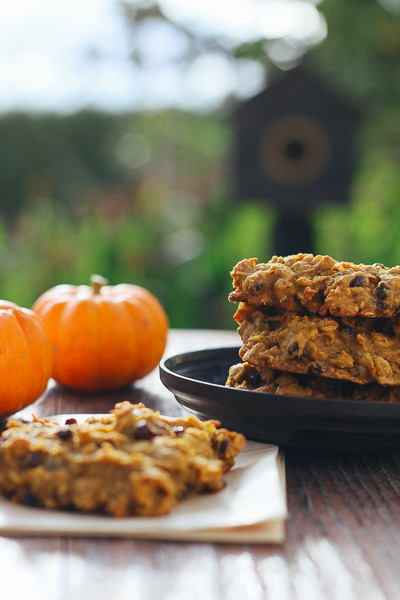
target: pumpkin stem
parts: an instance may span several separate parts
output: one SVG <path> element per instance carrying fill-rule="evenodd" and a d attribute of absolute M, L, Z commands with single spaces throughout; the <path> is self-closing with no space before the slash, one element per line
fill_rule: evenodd
<path fill-rule="evenodd" d="M 91 276 L 90 280 L 93 291 L 95 295 L 99 294 L 103 286 L 107 285 L 108 284 L 108 280 L 102 276 L 100 275 L 95 274 Z"/>

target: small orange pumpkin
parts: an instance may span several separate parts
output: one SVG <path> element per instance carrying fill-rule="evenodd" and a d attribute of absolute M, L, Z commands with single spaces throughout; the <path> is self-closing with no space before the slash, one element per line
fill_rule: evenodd
<path fill-rule="evenodd" d="M 87 392 L 106 391 L 120 388 L 146 375 L 157 366 L 165 350 L 168 327 L 168 321 L 165 311 L 153 294 L 139 286 L 131 284 L 107 285 L 107 280 L 99 276 L 92 276 L 92 285 L 58 285 L 46 291 L 37 299 L 32 308 L 41 318 L 51 343 L 53 356 L 53 369 L 52 376 L 58 383 L 79 391 Z"/>
<path fill-rule="evenodd" d="M 0 300 L 0 418 L 6 417 L 18 411 L 32 403 L 44 392 L 51 376 L 52 364 L 52 357 L 50 343 L 40 320 L 35 313 L 12 302 Z"/>

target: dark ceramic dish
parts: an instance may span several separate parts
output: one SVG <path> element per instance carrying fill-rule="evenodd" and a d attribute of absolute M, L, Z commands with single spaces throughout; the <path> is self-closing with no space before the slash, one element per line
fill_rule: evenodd
<path fill-rule="evenodd" d="M 203 419 L 218 419 L 224 427 L 244 433 L 250 439 L 278 445 L 284 448 L 294 447 L 311 449 L 349 451 L 389 450 L 400 448 L 400 404 L 393 403 L 352 401 L 288 396 L 224 387 L 230 365 L 239 362 L 238 348 L 228 347 L 187 353 L 168 358 L 160 364 L 160 375 L 162 383 L 174 394 L 177 401 L 189 412 Z"/>

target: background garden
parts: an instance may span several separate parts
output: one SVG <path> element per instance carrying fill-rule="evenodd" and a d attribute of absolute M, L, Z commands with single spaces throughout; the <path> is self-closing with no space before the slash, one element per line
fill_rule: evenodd
<path fill-rule="evenodd" d="M 234 328 L 233 307 L 226 299 L 231 288 L 230 269 L 238 260 L 254 256 L 267 261 L 273 252 L 272 233 L 277 215 L 268 199 L 243 202 L 237 200 L 232 174 L 233 133 L 231 116 L 239 99 L 231 95 L 211 110 L 185 110 L 171 107 L 160 110 L 136 110 L 114 113 L 86 108 L 68 115 L 10 111 L 0 115 L 0 296 L 28 307 L 45 289 L 60 283 L 87 283 L 92 272 L 104 275 L 111 283 L 134 282 L 151 290 L 164 304 L 173 327 Z M 328 31 L 324 39 L 299 46 L 298 40 L 283 39 L 289 58 L 278 60 L 271 44 L 277 40 L 253 39 L 246 43 L 218 42 L 218 52 L 239 66 L 242 61 L 261 65 L 270 79 L 279 71 L 301 62 L 317 70 L 326 83 L 360 108 L 362 116 L 356 139 L 357 161 L 348 204 L 334 205 L 324 202 L 312 213 L 317 252 L 356 262 L 381 262 L 391 267 L 400 262 L 400 3 L 394 0 L 324 0 L 316 5 Z M 162 20 L 190 39 L 184 61 L 195 52 L 204 52 L 213 41 L 202 34 L 181 28 L 154 3 L 120 3 L 128 29 L 135 35 L 140 27 Z"/>

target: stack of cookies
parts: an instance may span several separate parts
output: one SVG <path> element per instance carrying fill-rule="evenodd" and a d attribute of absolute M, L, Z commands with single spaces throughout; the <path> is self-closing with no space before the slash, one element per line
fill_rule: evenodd
<path fill-rule="evenodd" d="M 231 272 L 234 290 L 228 299 L 241 304 L 234 316 L 242 342 L 239 354 L 243 362 L 231 367 L 227 382 L 228 386 L 275 393 L 326 398 L 343 398 L 361 400 L 395 402 L 400 400 L 400 266 L 388 268 L 381 264 L 367 265 L 336 261 L 328 256 L 300 254 L 284 257 L 274 256 L 268 263 L 257 263 L 257 258 L 240 261 Z"/>

